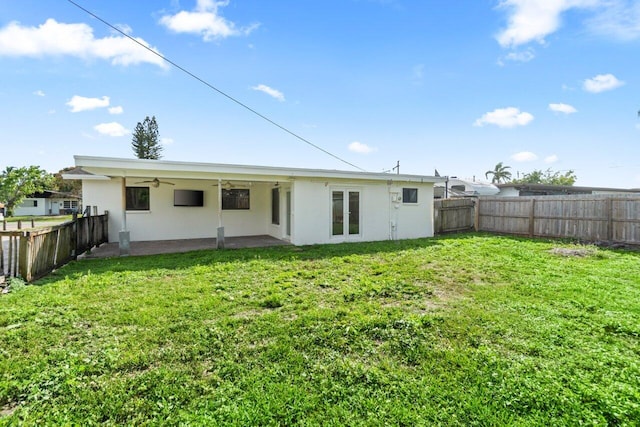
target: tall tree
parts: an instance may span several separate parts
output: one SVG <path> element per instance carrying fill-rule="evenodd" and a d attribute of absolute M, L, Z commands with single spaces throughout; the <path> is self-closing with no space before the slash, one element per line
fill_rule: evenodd
<path fill-rule="evenodd" d="M 545 171 L 539 170 L 535 170 L 526 174 L 522 178 L 514 180 L 513 183 L 522 184 L 526 183 L 531 184 L 563 185 L 570 186 L 574 185 L 577 178 L 573 170 L 569 170 L 563 173 L 559 171 L 552 171 L 550 168 Z"/>
<path fill-rule="evenodd" d="M 157 160 L 162 157 L 161 153 L 163 148 L 159 141 L 159 134 L 158 127 L 155 116 L 150 119 L 147 115 L 143 122 L 138 122 L 135 128 L 132 139 L 132 148 L 137 158 L 142 159 L 150 159 Z"/>
<path fill-rule="evenodd" d="M 497 184 L 511 180 L 512 173 L 507 170 L 511 168 L 510 166 L 503 165 L 503 162 L 500 162 L 495 165 L 494 170 L 487 171 L 484 176 L 488 179 L 489 175 L 492 175 L 492 183 Z"/>
<path fill-rule="evenodd" d="M 20 204 L 28 195 L 46 190 L 53 183 L 53 179 L 52 175 L 36 166 L 22 167 L 18 168 L 9 166 L 0 174 L 0 201 L 4 202 L 7 215 L 12 216 L 15 206 Z"/>
<path fill-rule="evenodd" d="M 82 195 L 82 182 L 80 179 L 68 180 L 63 180 L 62 175 L 63 174 L 76 168 L 74 167 L 66 167 L 61 170 L 53 175 L 54 180 L 51 188 L 61 192 L 72 194 L 81 197 Z"/>

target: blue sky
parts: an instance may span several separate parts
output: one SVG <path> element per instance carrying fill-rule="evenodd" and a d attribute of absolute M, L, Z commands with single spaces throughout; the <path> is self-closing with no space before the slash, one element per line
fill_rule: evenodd
<path fill-rule="evenodd" d="M 82 6 L 238 100 L 313 143 L 367 171 L 390 170 L 400 160 L 401 172 L 430 175 L 437 169 L 443 175 L 481 178 L 500 161 L 511 166 L 514 176 L 537 169 L 575 170 L 579 185 L 640 188 L 640 0 L 327 0 L 323 1 L 205 0 L 74 0 Z M 73 154 L 132 158 L 130 131 L 148 115 L 157 117 L 166 160 L 344 169 L 353 168 L 313 148 L 258 117 L 151 54 L 65 0 L 0 0 L 0 168 L 36 164 L 52 172 L 73 164 Z"/>

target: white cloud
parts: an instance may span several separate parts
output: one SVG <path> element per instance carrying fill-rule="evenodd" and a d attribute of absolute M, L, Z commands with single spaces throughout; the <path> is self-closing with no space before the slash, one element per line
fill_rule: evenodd
<path fill-rule="evenodd" d="M 208 41 L 241 35 L 247 35 L 259 26 L 255 24 L 247 27 L 237 28 L 236 24 L 222 17 L 219 12 L 219 8 L 227 6 L 230 1 L 198 0 L 194 11 L 181 11 L 174 15 L 168 15 L 164 16 L 160 19 L 160 23 L 172 31 L 178 33 L 188 33 L 201 35 L 204 41 Z"/>
<path fill-rule="evenodd" d="M 474 126 L 483 126 L 487 124 L 492 124 L 502 128 L 512 128 L 518 126 L 524 126 L 531 122 L 534 118 L 534 116 L 527 112 L 522 112 L 517 108 L 511 107 L 500 109 L 495 109 L 494 111 L 485 113 L 482 117 L 478 119 L 474 122 Z"/>
<path fill-rule="evenodd" d="M 516 153 L 511 156 L 511 159 L 517 162 L 525 162 L 534 161 L 538 159 L 538 156 L 531 152 L 526 151 L 522 152 Z"/>
<path fill-rule="evenodd" d="M 38 91 L 34 91 L 33 94 L 37 96 L 44 97 L 47 95 L 41 90 L 36 90 Z"/>
<path fill-rule="evenodd" d="M 610 74 L 601 74 L 589 79 L 584 80 L 583 85 L 583 89 L 588 92 L 595 93 L 599 93 L 605 91 L 611 90 L 621 86 L 626 83 L 617 79 L 614 75 Z"/>
<path fill-rule="evenodd" d="M 613 37 L 619 40 L 626 41 L 635 40 L 640 38 L 640 3 L 632 0 L 610 0 L 603 3 L 603 7 L 600 13 L 587 21 L 588 28 L 594 33 Z"/>
<path fill-rule="evenodd" d="M 369 154 L 369 153 L 377 151 L 377 149 L 373 147 L 371 147 L 363 143 L 356 141 L 354 141 L 348 145 L 348 150 L 354 152 L 364 154 Z"/>
<path fill-rule="evenodd" d="M 578 111 L 572 106 L 567 104 L 561 103 L 550 103 L 549 106 L 549 110 L 556 112 L 567 114 L 570 114 L 575 113 Z"/>
<path fill-rule="evenodd" d="M 258 84 L 260 85 L 254 86 L 251 89 L 265 93 L 270 96 L 280 101 L 281 102 L 285 101 L 285 98 L 283 93 L 278 90 L 272 88 L 268 86 L 263 84 Z"/>
<path fill-rule="evenodd" d="M 95 38 L 91 27 L 83 23 L 75 24 L 60 23 L 53 19 L 48 19 L 45 23 L 37 27 L 30 27 L 22 26 L 17 22 L 13 22 L 0 29 L 0 56 L 24 56 L 38 58 L 49 56 L 71 56 L 86 59 L 99 59 L 110 60 L 113 65 L 129 65 L 143 63 L 150 63 L 165 68 L 169 67 L 162 59 L 127 38 L 115 36 L 100 38 Z M 145 46 L 150 47 L 147 42 L 140 38 L 135 39 Z"/>
<path fill-rule="evenodd" d="M 160 139 L 161 144 L 164 145 L 171 145 L 175 142 L 174 141 L 172 138 L 164 137 Z"/>
<path fill-rule="evenodd" d="M 554 154 L 546 157 L 545 156 L 544 162 L 548 164 L 555 163 L 559 160 L 558 156 Z"/>
<path fill-rule="evenodd" d="M 123 107 L 121 106 L 116 106 L 108 108 L 108 109 L 109 114 L 115 115 L 122 114 L 123 112 Z"/>
<path fill-rule="evenodd" d="M 71 112 L 78 112 L 92 110 L 97 108 L 101 108 L 108 107 L 111 99 L 107 96 L 103 96 L 102 98 L 89 98 L 75 95 L 65 104 L 71 107 Z"/>
<path fill-rule="evenodd" d="M 506 61 L 515 62 L 519 62 L 523 63 L 531 61 L 535 58 L 535 54 L 532 48 L 527 50 L 516 52 L 517 51 L 511 52 L 498 60 L 498 64 L 502 66 Z"/>
<path fill-rule="evenodd" d="M 514 47 L 534 41 L 544 44 L 544 38 L 558 30 L 561 24 L 561 15 L 569 9 L 578 8 L 586 8 L 596 6 L 603 0 L 502 0 L 499 5 L 500 8 L 507 9 L 509 14 L 507 27 L 495 37 L 502 47 Z"/>
<path fill-rule="evenodd" d="M 104 123 L 94 126 L 94 128 L 98 133 L 114 137 L 120 137 L 129 134 L 129 130 L 125 129 L 120 123 L 114 122 Z"/>

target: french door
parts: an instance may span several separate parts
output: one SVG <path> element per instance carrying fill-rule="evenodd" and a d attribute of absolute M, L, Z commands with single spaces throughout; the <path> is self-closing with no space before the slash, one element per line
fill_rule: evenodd
<path fill-rule="evenodd" d="M 332 190 L 332 236 L 355 236 L 361 234 L 360 214 L 361 210 L 360 192 L 356 190 Z"/>

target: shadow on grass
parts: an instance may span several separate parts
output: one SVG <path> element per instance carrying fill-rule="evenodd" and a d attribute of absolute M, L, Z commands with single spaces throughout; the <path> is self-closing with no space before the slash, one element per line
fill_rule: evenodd
<path fill-rule="evenodd" d="M 508 241 L 515 245 L 525 242 L 553 243 L 567 245 L 580 243 L 569 239 L 546 239 L 494 234 L 483 232 L 469 232 L 443 235 L 431 238 L 391 241 L 366 242 L 297 246 L 275 246 L 271 247 L 216 250 L 205 249 L 179 253 L 96 259 L 89 259 L 73 262 L 34 283 L 34 285 L 45 285 L 65 277 L 76 278 L 90 273 L 97 274 L 109 272 L 140 271 L 160 269 L 179 270 L 218 263 L 226 263 L 249 262 L 255 260 L 265 260 L 272 261 L 285 260 L 290 261 L 315 260 L 356 255 L 369 255 L 379 253 L 387 253 L 428 248 L 435 248 L 457 242 L 467 244 L 474 240 L 480 242 L 488 238 L 495 240 Z M 619 249 L 599 248 L 603 251 L 624 252 L 636 257 L 640 257 L 640 251 L 628 251 Z M 485 247 L 478 250 L 490 250 Z"/>

